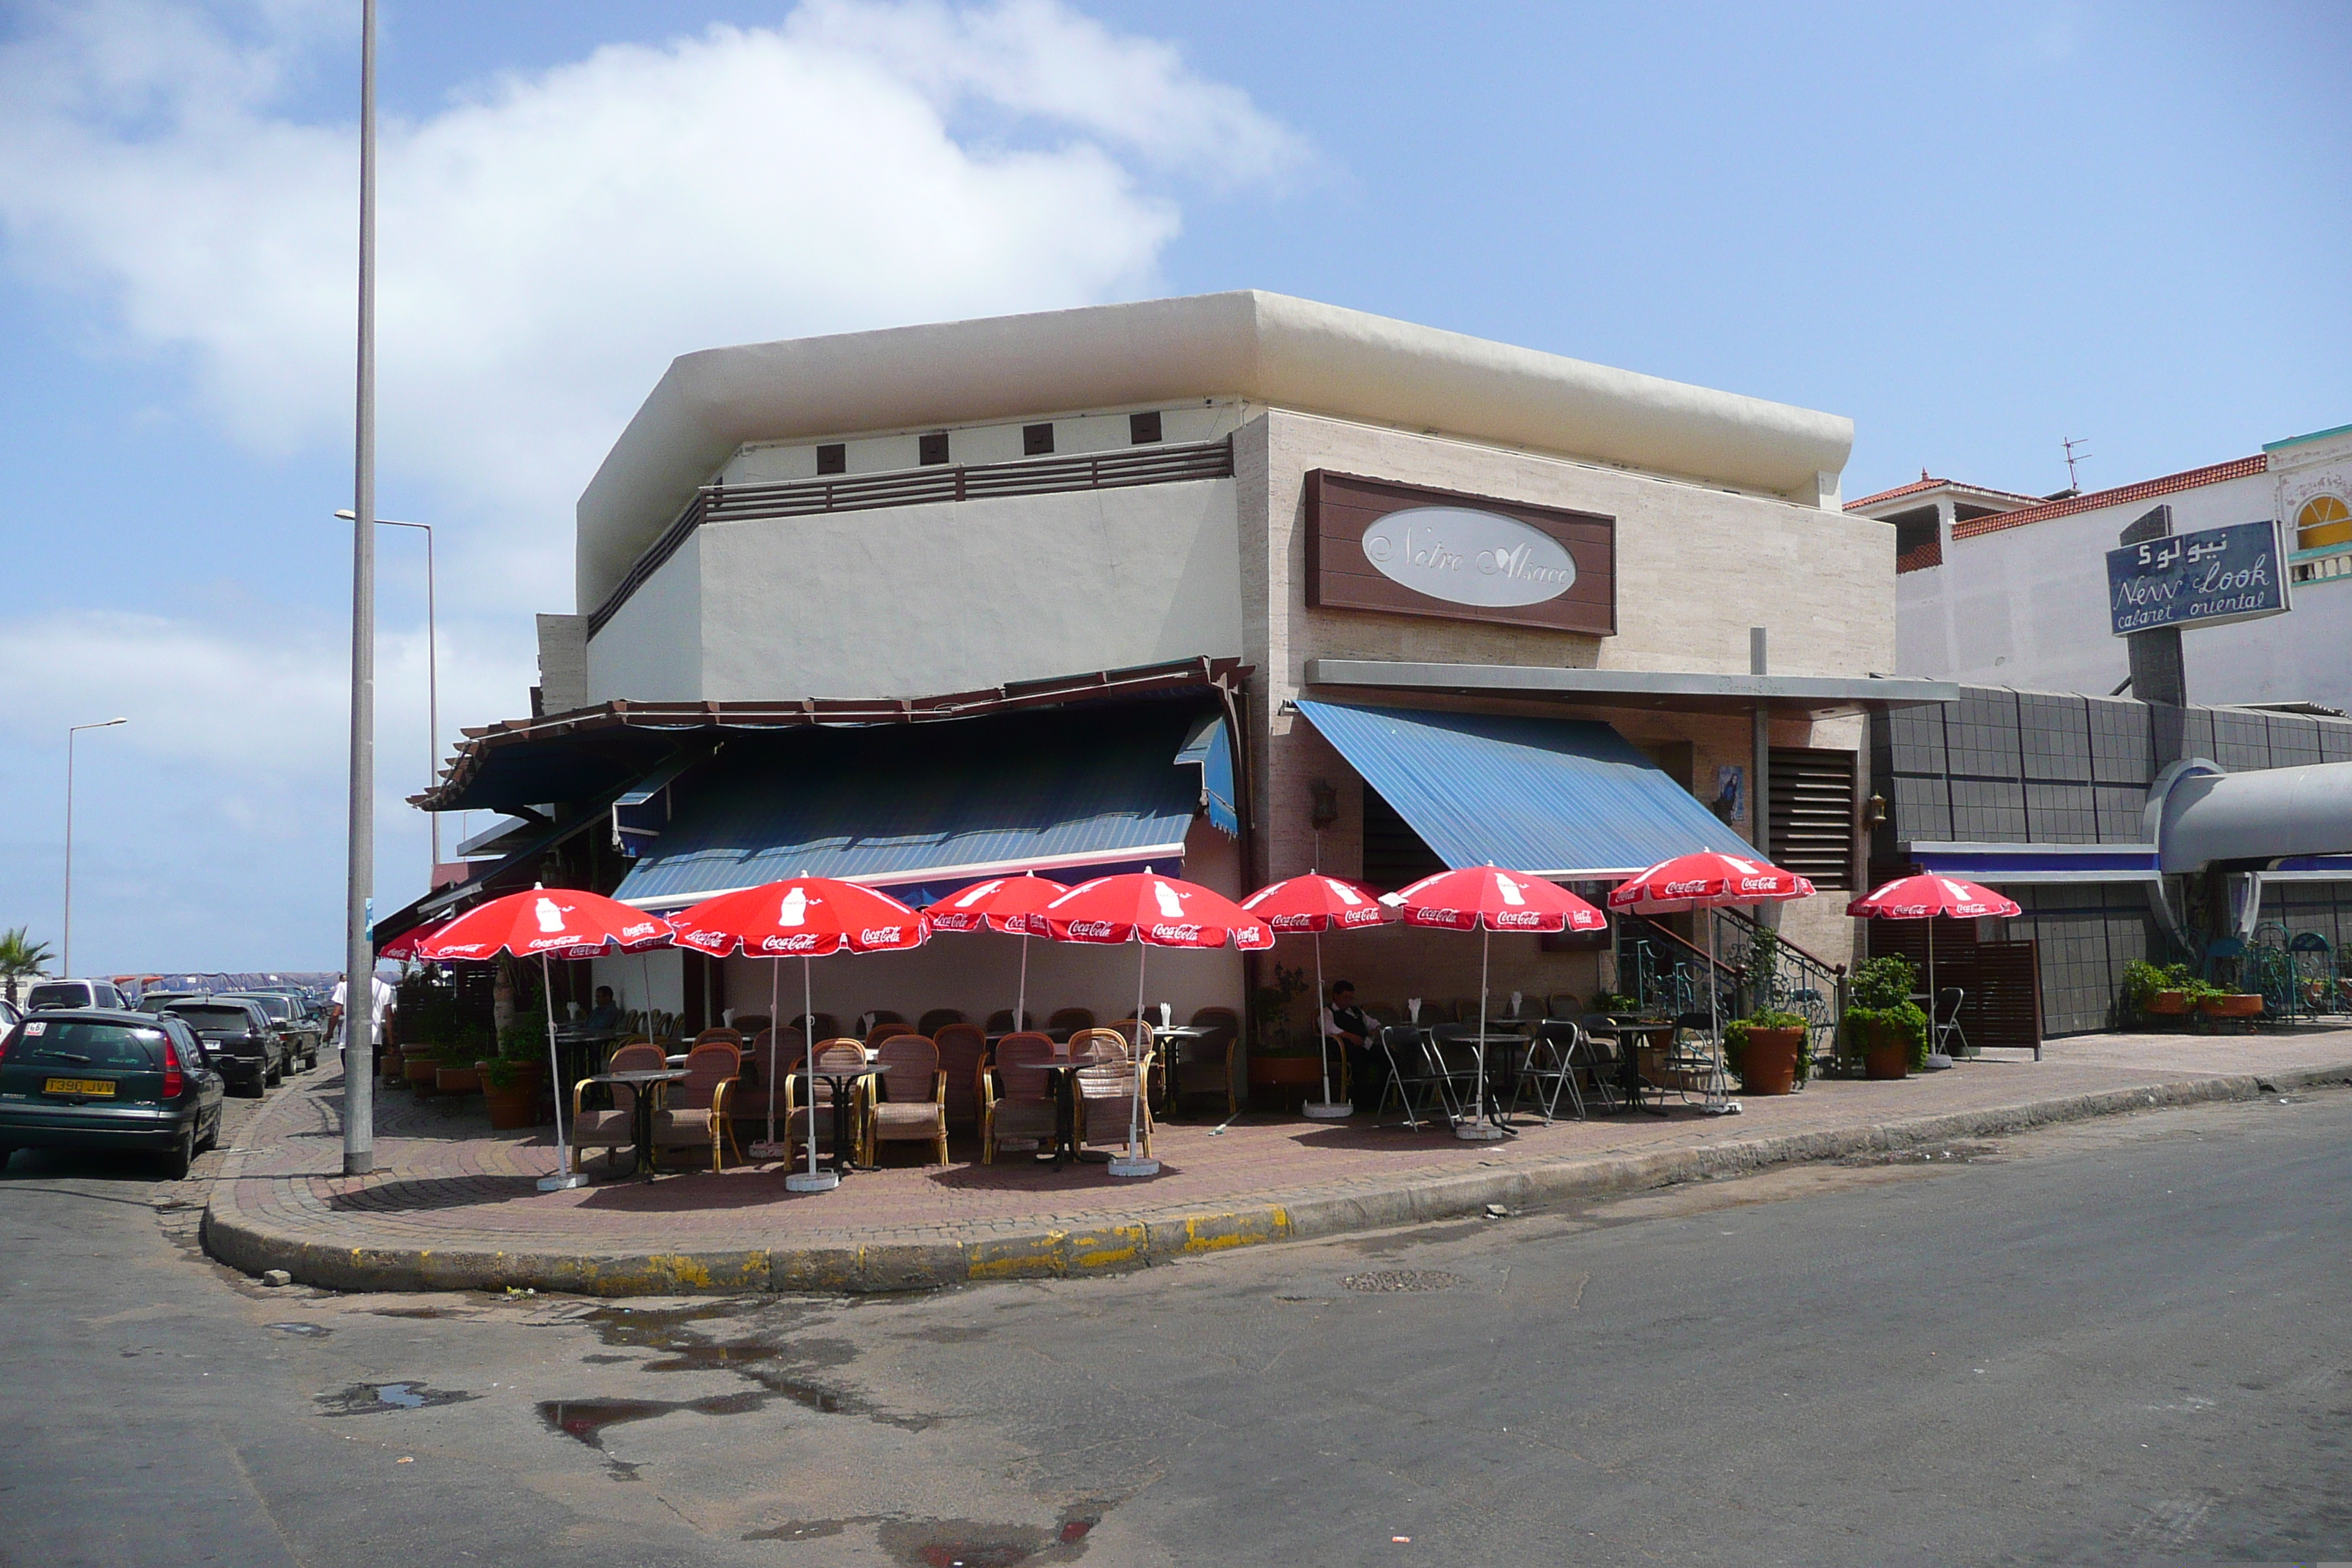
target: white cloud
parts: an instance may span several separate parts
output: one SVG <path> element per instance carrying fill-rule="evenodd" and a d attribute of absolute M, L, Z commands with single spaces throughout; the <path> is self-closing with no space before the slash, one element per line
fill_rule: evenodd
<path fill-rule="evenodd" d="M 614 45 L 553 70 L 498 76 L 427 119 L 382 126 L 380 330 L 382 463 L 501 517 L 502 591 L 522 581 L 550 605 L 567 590 L 570 505 L 619 427 L 675 353 L 712 344 L 1088 302 L 1145 290 L 1181 221 L 1172 176 L 1211 185 L 1274 179 L 1302 160 L 1301 143 L 1233 88 L 1195 76 L 1170 46 L 1120 36 L 1051 0 L 1013 0 L 988 10 L 815 0 L 774 28 L 719 27 L 657 47 Z M 157 0 L 106 0 L 43 13 L 44 23 L 0 53 L 0 214 L 19 266 L 99 291 L 130 342 L 184 352 L 209 411 L 243 444 L 275 453 L 348 440 L 354 214 L 352 129 L 289 119 L 277 107 L 331 43 L 349 50 L 319 7 L 289 2 L 220 15 Z"/>

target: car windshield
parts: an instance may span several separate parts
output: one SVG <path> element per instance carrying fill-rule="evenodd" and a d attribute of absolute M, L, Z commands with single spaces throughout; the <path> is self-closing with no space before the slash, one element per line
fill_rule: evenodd
<path fill-rule="evenodd" d="M 36 984 L 28 992 L 26 1005 L 28 1010 L 79 1007 L 90 1005 L 89 989 L 80 982 Z"/>
<path fill-rule="evenodd" d="M 192 998 L 192 994 L 181 993 L 152 993 L 142 997 L 137 1005 L 137 1010 L 145 1013 L 159 1013 L 168 1008 L 173 1008 Z"/>
<path fill-rule="evenodd" d="M 291 1004 L 284 996 L 268 994 L 256 994 L 246 995 L 241 995 L 240 999 L 248 1001 L 259 1007 L 273 1019 L 282 1021 L 289 1019 L 293 1016 Z"/>
<path fill-rule="evenodd" d="M 243 1007 L 221 1005 L 187 1005 L 173 1007 L 173 1015 L 201 1034 L 243 1034 L 250 1028 L 250 1016 Z"/>
<path fill-rule="evenodd" d="M 34 1018 L 17 1026 L 9 1037 L 5 1058 L 10 1066 L 97 1068 L 138 1070 L 151 1069 L 160 1059 L 165 1035 L 158 1028 L 84 1020 Z"/>

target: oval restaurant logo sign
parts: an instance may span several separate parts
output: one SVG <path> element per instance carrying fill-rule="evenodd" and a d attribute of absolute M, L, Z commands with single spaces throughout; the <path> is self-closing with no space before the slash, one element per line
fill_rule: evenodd
<path fill-rule="evenodd" d="M 1464 507 L 1429 506 L 1390 512 L 1370 523 L 1362 533 L 1364 555 L 1385 577 L 1416 592 L 1457 604 L 1491 607 L 1529 605 L 1558 598 L 1576 583 L 1576 561 L 1559 542 L 1530 525 L 1502 514 Z"/>

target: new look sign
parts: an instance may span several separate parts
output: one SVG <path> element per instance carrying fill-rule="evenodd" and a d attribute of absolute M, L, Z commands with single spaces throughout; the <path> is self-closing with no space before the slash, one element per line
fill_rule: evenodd
<path fill-rule="evenodd" d="M 1311 607 L 1446 618 L 1610 635 L 1615 631 L 1614 520 L 1603 515 L 1318 469 L 1306 475 L 1306 603 Z"/>
<path fill-rule="evenodd" d="M 2230 623 L 2283 613 L 2289 608 L 2274 521 L 2263 521 L 2159 538 L 2106 552 L 2112 633 L 2121 637 L 2168 626 L 2192 627 Z"/>

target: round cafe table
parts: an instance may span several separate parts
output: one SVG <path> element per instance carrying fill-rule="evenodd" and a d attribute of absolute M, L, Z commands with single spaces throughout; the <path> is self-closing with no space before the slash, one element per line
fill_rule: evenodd
<path fill-rule="evenodd" d="M 635 1146 L 636 1179 L 646 1181 L 655 1179 L 653 1140 L 653 1117 L 657 1092 L 665 1085 L 685 1079 L 687 1072 L 677 1068 L 659 1070 L 631 1070 L 591 1076 L 585 1082 L 633 1088 L 634 1095 L 632 1131 Z"/>
<path fill-rule="evenodd" d="M 858 1169 L 850 1152 L 854 1131 L 852 1099 L 857 1083 L 878 1075 L 882 1069 L 877 1065 L 869 1064 L 859 1068 L 842 1069 L 816 1068 L 814 1076 L 827 1082 L 832 1091 L 834 1128 L 832 1168 L 842 1176 Z M 814 1138 L 814 1124 L 810 1135 Z"/>

